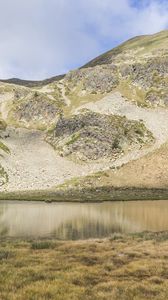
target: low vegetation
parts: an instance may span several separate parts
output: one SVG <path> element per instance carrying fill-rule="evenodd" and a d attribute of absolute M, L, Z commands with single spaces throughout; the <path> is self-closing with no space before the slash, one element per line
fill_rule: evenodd
<path fill-rule="evenodd" d="M 122 187 L 124 190 L 122 194 L 124 200 L 127 196 L 127 192 L 132 190 L 132 194 L 135 196 L 136 192 L 133 191 L 140 190 L 139 194 L 141 200 L 141 196 L 146 189 L 149 191 L 155 189 L 155 195 L 151 195 L 152 198 L 157 195 L 162 198 L 163 200 L 163 197 L 168 198 L 164 192 L 167 188 L 167 184 L 168 176 L 167 172 L 168 166 L 168 161 L 167 157 L 168 153 L 168 143 L 166 143 L 158 149 L 154 151 L 139 159 L 130 162 L 120 167 L 114 167 L 108 170 L 95 173 L 91 175 L 70 180 L 66 181 L 62 187 L 60 186 L 63 189 L 79 190 L 81 189 L 86 190 L 91 188 L 94 190 L 98 190 L 106 186 L 106 190 L 110 189 L 109 199 L 116 189 L 120 190 Z M 163 194 L 158 195 L 156 191 L 163 188 Z"/>
<path fill-rule="evenodd" d="M 10 152 L 10 150 L 6 144 L 5 146 L 5 142 L 4 144 L 1 140 L 0 143 L 0 150 L 1 150 L 9 154 Z"/>
<path fill-rule="evenodd" d="M 8 175 L 2 166 L 0 164 L 0 187 L 6 183 L 8 182 Z"/>
<path fill-rule="evenodd" d="M 4 120 L 0 118 L 0 131 L 5 130 L 7 125 Z"/>
<path fill-rule="evenodd" d="M 63 184 L 49 190 L 22 191 L 10 192 L 0 192 L 0 200 L 4 200 L 29 201 L 43 201 L 51 203 L 52 202 L 93 202 L 114 201 L 149 200 L 163 200 L 168 199 L 168 188 L 127 188 L 122 186 L 121 188 L 116 188 L 112 186 L 92 186 L 92 181 L 89 185 L 88 175 L 87 180 L 88 180 L 87 185 L 83 184 L 79 179 L 74 179 L 67 181 Z"/>
<path fill-rule="evenodd" d="M 113 234 L 111 238 L 104 240 L 74 241 L 38 240 L 34 241 L 12 240 L 1 240 L 0 247 L 0 299 L 5 300 L 41 299 L 74 300 L 128 300 L 132 299 L 143 300 L 159 300 L 157 299 L 167 300 L 168 296 L 168 263 L 167 259 L 168 239 L 168 232 L 155 234 L 153 233 L 144 233 L 133 235 L 129 235 Z"/>

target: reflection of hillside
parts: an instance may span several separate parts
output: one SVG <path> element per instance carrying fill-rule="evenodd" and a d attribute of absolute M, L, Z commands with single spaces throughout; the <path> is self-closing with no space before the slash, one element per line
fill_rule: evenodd
<path fill-rule="evenodd" d="M 159 231 L 168 229 L 168 202 L 164 201 L 146 201 L 142 202 L 119 202 L 96 204 L 81 204 L 69 203 L 63 204 L 29 203 L 0 203 L 0 233 L 6 234 L 10 236 L 42 236 L 53 235 L 58 238 L 71 238 L 69 239 L 96 237 L 102 237 L 107 236 L 114 232 L 131 232 L 147 230 Z"/>
<path fill-rule="evenodd" d="M 75 224 L 71 222 L 68 222 L 61 226 L 53 232 L 53 236 L 60 239 L 70 239 L 74 240 L 79 239 L 84 239 L 110 236 L 112 233 L 117 232 L 122 232 L 122 229 L 120 225 L 114 224 L 110 224 L 109 226 L 105 225 L 100 222 L 88 221 L 84 220 L 87 222 L 83 222 L 83 225 L 78 227 L 78 223 Z"/>
<path fill-rule="evenodd" d="M 5 211 L 6 213 L 6 210 L 5 205 L 0 205 L 0 236 L 6 236 L 8 233 L 8 226 L 5 220 L 4 222 L 2 221 Z"/>

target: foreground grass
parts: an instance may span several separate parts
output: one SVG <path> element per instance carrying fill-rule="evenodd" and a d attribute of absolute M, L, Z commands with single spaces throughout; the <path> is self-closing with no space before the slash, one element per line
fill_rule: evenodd
<path fill-rule="evenodd" d="M 168 233 L 153 234 L 149 233 L 142 234 L 132 235 L 127 236 L 115 235 L 110 238 L 105 240 L 73 241 L 40 240 L 36 241 L 1 240 L 0 247 L 0 300 L 33 300 L 37 299 L 72 300 L 129 300 L 140 300 L 145 299 L 168 300 Z"/>

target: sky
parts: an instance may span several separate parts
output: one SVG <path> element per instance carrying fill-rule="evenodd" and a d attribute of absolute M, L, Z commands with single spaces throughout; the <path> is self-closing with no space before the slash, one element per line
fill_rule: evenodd
<path fill-rule="evenodd" d="M 151 34 L 168 28 L 168 0 L 0 0 L 0 78 L 7 78 L 16 77 L 35 80 L 47 78 L 56 75 L 64 73 L 81 66 L 93 58 L 111 49 L 122 42 L 134 36 L 145 34 Z"/>

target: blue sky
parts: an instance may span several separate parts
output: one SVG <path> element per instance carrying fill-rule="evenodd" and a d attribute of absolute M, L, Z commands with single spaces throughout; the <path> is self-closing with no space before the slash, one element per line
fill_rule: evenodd
<path fill-rule="evenodd" d="M 98 55 L 112 48 L 122 42 L 132 37 L 137 35 L 154 33 L 162 30 L 168 28 L 168 0 L 66 0 L 0 0 L 0 78 L 18 77 L 26 79 L 40 79 L 63 73 L 82 65 Z"/>

